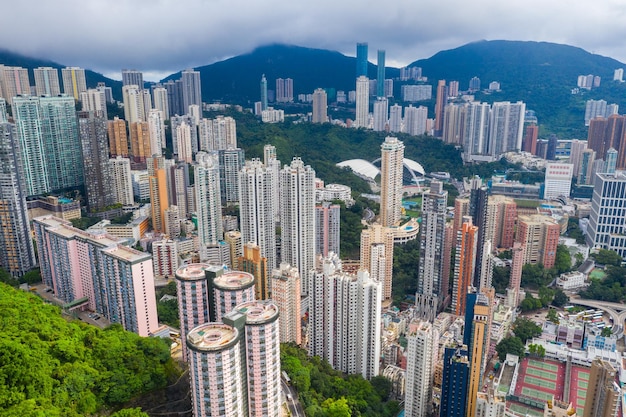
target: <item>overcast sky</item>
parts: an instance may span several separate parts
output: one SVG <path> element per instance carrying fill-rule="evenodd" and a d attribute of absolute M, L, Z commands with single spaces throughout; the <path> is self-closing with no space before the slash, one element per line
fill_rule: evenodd
<path fill-rule="evenodd" d="M 335 50 L 354 57 L 356 42 L 368 42 L 370 61 L 375 62 L 376 49 L 387 50 L 387 65 L 402 66 L 417 59 L 429 57 L 440 50 L 453 48 L 481 39 L 535 40 L 569 44 L 626 62 L 626 0 L 601 0 L 592 2 L 579 0 L 450 0 L 428 1 L 402 0 L 380 1 L 346 0 L 79 0 L 20 0 L 5 4 L 0 32 L 0 47 L 34 57 L 50 59 L 61 64 L 86 67 L 120 80 L 122 67 L 144 70 L 146 79 L 153 80 L 184 68 L 204 65 L 250 51 L 257 46 L 273 43 L 284 43 Z"/>

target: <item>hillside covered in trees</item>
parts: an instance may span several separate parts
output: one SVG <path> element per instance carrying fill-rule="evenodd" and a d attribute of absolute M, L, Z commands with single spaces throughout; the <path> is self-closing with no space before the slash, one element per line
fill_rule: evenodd
<path fill-rule="evenodd" d="M 44 303 L 40 298 L 0 283 L 0 381 L 0 416 L 76 417 L 97 414 L 107 415 L 120 408 L 131 399 L 144 393 L 165 387 L 170 379 L 178 373 L 170 356 L 169 343 L 161 338 L 144 338 L 122 329 L 121 325 L 114 325 L 104 330 L 76 321 L 67 321 L 58 308 Z M 143 416 L 138 410 L 119 410 L 114 416 Z"/>

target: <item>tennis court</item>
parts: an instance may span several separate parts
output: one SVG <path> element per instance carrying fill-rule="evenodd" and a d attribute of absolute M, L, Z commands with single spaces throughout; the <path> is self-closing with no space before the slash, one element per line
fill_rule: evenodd
<path fill-rule="evenodd" d="M 538 361 L 531 359 L 529 361 L 529 366 L 540 369 L 556 372 L 558 371 L 558 366 L 556 365 Z"/>
<path fill-rule="evenodd" d="M 578 387 L 586 389 L 588 388 L 588 382 L 583 381 L 579 381 L 578 383 Z"/>
<path fill-rule="evenodd" d="M 554 396 L 551 394 L 543 392 L 538 391 L 534 389 L 526 387 L 522 387 L 522 394 L 530 398 L 542 401 L 553 400 Z"/>
<path fill-rule="evenodd" d="M 545 379 L 553 381 L 557 381 L 557 375 L 554 373 L 546 371 L 540 370 L 530 367 L 528 367 L 526 371 L 527 374 Z"/>
<path fill-rule="evenodd" d="M 579 373 L 578 371 L 578 376 L 581 380 L 588 381 L 589 379 L 589 374 L 588 372 L 580 371 Z"/>
<path fill-rule="evenodd" d="M 536 417 L 543 417 L 543 412 L 539 412 L 535 409 L 528 407 L 515 403 L 511 403 L 508 407 L 509 409 L 519 415 L 529 416 Z"/>
<path fill-rule="evenodd" d="M 548 381 L 531 376 L 525 376 L 524 378 L 524 382 L 535 386 L 548 388 L 552 390 L 556 390 L 556 383 Z"/>

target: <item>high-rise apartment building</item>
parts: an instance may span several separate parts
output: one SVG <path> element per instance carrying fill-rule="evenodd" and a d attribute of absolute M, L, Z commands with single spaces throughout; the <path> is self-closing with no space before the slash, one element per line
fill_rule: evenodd
<path fill-rule="evenodd" d="M 240 271 L 232 271 L 221 273 L 216 273 L 219 271 L 209 270 L 209 314 L 212 321 L 220 321 L 238 305 L 242 303 L 255 300 L 254 277 L 252 274 Z"/>
<path fill-rule="evenodd" d="M 0 64 L 0 92 L 9 105 L 13 106 L 13 98 L 19 96 L 26 96 L 30 95 L 30 83 L 28 69 L 20 67 L 15 67 L 5 66 Z"/>
<path fill-rule="evenodd" d="M 393 261 L 394 233 L 392 229 L 376 223 L 361 231 L 360 260 L 360 268 L 368 271 L 371 278 L 376 281 L 381 283 L 383 300 L 391 299 L 392 289 Z"/>
<path fill-rule="evenodd" d="M 101 89 L 89 89 L 84 92 L 80 92 L 80 100 L 82 104 L 82 111 L 91 111 L 102 117 L 106 120 L 107 118 L 107 112 L 105 92 Z"/>
<path fill-rule="evenodd" d="M 61 70 L 63 83 L 63 90 L 64 94 L 72 97 L 76 100 L 80 100 L 80 93 L 87 90 L 85 75 L 85 71 L 83 68 L 75 67 L 66 67 Z"/>
<path fill-rule="evenodd" d="M 161 110 L 153 109 L 149 112 L 147 121 L 149 134 L 150 148 L 149 156 L 162 156 L 162 149 L 166 147 L 165 124 L 165 113 Z"/>
<path fill-rule="evenodd" d="M 356 81 L 356 106 L 355 123 L 356 127 L 368 128 L 369 124 L 369 79 L 365 76 L 359 76 Z"/>
<path fill-rule="evenodd" d="M 275 191 L 278 187 L 273 171 L 264 165 L 257 158 L 246 162 L 239 175 L 240 193 L 240 200 L 239 204 L 242 239 L 245 242 L 253 242 L 261 248 L 261 255 L 267 259 L 268 268 L 272 270 L 277 267 L 275 217 L 277 203 Z"/>
<path fill-rule="evenodd" d="M 355 275 L 341 270 L 341 263 L 335 254 L 332 258 L 319 259 L 318 269 L 309 271 L 309 281 L 316 283 L 311 287 L 309 313 L 310 320 L 309 331 L 309 355 L 319 356 L 328 361 L 333 368 L 349 374 L 360 374 L 368 380 L 379 374 L 382 287 L 380 282 L 371 279 L 368 272 L 361 269 Z"/>
<path fill-rule="evenodd" d="M 226 226 L 225 228 L 224 239 L 225 243 L 229 246 L 230 250 L 231 268 L 235 270 L 239 270 L 239 258 L 243 256 L 243 244 L 241 236 L 241 232 L 237 230 L 232 230 L 226 231 Z"/>
<path fill-rule="evenodd" d="M 132 85 L 136 85 L 141 89 L 145 88 L 144 87 L 143 73 L 134 69 L 122 69 L 122 86 Z"/>
<path fill-rule="evenodd" d="M 427 108 L 423 106 L 416 108 L 411 105 L 405 108 L 404 127 L 404 132 L 411 135 L 422 135 L 426 133 L 427 129 L 426 125 L 427 121 Z"/>
<path fill-rule="evenodd" d="M 391 106 L 389 112 L 389 120 L 388 124 L 390 132 L 402 132 L 402 106 L 396 105 Z"/>
<path fill-rule="evenodd" d="M 573 164 L 576 170 L 578 170 L 577 183 L 579 185 L 591 185 L 593 181 L 593 168 L 594 162 L 596 158 L 596 153 L 591 149 L 585 149 L 582 153 L 579 165 Z"/>
<path fill-rule="evenodd" d="M 171 239 L 165 239 L 153 242 L 152 246 L 153 254 L 153 265 L 155 278 L 163 279 L 167 279 L 174 277 L 179 263 L 178 242 Z"/>
<path fill-rule="evenodd" d="M 116 116 L 114 119 L 107 122 L 107 132 L 109 140 L 110 155 L 113 157 L 121 156 L 120 157 L 129 158 L 129 144 L 125 120 L 120 119 Z"/>
<path fill-rule="evenodd" d="M 293 79 L 289 78 L 284 79 L 279 77 L 276 81 L 276 90 L 275 95 L 276 93 L 275 102 L 282 103 L 293 102 Z"/>
<path fill-rule="evenodd" d="M 127 246 L 122 245 L 122 241 L 108 235 L 90 233 L 72 227 L 70 222 L 49 215 L 35 218 L 33 222 L 42 277 L 44 284 L 53 289 L 56 297 L 66 303 L 76 301 L 86 297 L 88 309 L 100 313 L 112 323 L 119 323 L 127 330 L 137 333 L 141 336 L 148 336 L 157 329 L 158 325 L 152 259 L 150 254 L 137 251 Z"/>
<path fill-rule="evenodd" d="M 388 97 L 385 93 L 385 50 L 378 50 L 377 53 L 377 97 Z"/>
<path fill-rule="evenodd" d="M 172 133 L 172 152 L 176 155 L 184 154 L 189 151 L 192 155 L 198 152 L 198 130 L 195 124 L 195 118 L 188 114 L 181 116 L 172 116 L 170 119 L 170 129 Z M 178 128 L 184 124 L 189 127 L 189 139 L 186 135 L 187 131 L 186 127 L 183 135 L 184 141 L 181 145 L 176 135 Z M 186 148 L 184 149 L 179 149 L 180 145 Z"/>
<path fill-rule="evenodd" d="M 466 216 L 462 225 L 461 230 L 457 232 L 455 262 L 452 299 L 452 309 L 455 315 L 464 315 L 466 305 L 465 302 L 469 287 L 473 285 L 474 279 L 478 234 L 478 227 L 472 224 L 472 217 Z"/>
<path fill-rule="evenodd" d="M 323 202 L 322 204 L 315 207 L 315 219 L 316 241 L 315 250 L 316 254 L 320 254 L 325 257 L 331 252 L 340 254 L 340 206 L 329 202 Z"/>
<path fill-rule="evenodd" d="M 231 148 L 237 148 L 236 129 L 236 121 L 231 117 L 218 116 L 214 119 L 201 119 L 199 126 L 199 144 L 200 150 L 208 151 L 219 150 L 223 150 Z"/>
<path fill-rule="evenodd" d="M 532 123 L 525 126 L 524 135 L 522 146 L 522 151 L 528 152 L 536 156 L 537 151 L 536 149 L 537 145 L 538 133 L 539 129 L 537 124 Z"/>
<path fill-rule="evenodd" d="M 209 293 L 210 289 L 209 276 L 206 270 L 213 270 L 216 275 L 222 274 L 223 270 L 219 267 L 201 263 L 194 263 L 182 266 L 176 270 L 175 274 L 177 289 L 181 340 L 185 340 L 190 331 L 194 328 L 200 325 L 214 320 L 214 318 L 209 316 Z M 187 346 L 183 346 L 183 360 L 187 361 L 188 355 L 188 351 Z"/>
<path fill-rule="evenodd" d="M 189 105 L 198 105 L 201 109 L 202 105 L 201 82 L 200 72 L 190 69 L 182 71 L 181 76 L 182 104 L 182 111 L 185 115 L 189 110 Z"/>
<path fill-rule="evenodd" d="M 356 48 L 356 76 L 357 78 L 361 76 L 368 77 L 368 43 L 357 43 Z"/>
<path fill-rule="evenodd" d="M 246 272 L 252 275 L 254 279 L 255 299 L 260 300 L 264 300 L 269 299 L 270 286 L 271 284 L 267 262 L 267 258 L 263 257 L 259 246 L 251 242 L 248 242 L 243 245 L 243 256 L 238 258 L 238 270 Z"/>
<path fill-rule="evenodd" d="M 200 245 L 205 246 L 209 244 L 213 244 L 223 239 L 223 232 L 219 176 L 219 162 L 217 153 L 198 152 L 196 155 L 196 164 L 194 165 L 195 189 L 196 200 L 197 204 L 196 211 L 198 223 L 198 236 Z"/>
<path fill-rule="evenodd" d="M 556 251 L 560 234 L 560 226 L 554 219 L 548 216 L 540 214 L 533 214 L 535 215 L 518 216 L 518 227 L 516 235 L 516 241 L 522 243 L 525 247 L 524 264 L 542 264 L 546 268 L 553 268 L 556 256 Z M 590 228 L 593 222 L 590 218 Z"/>
<path fill-rule="evenodd" d="M 173 141 L 175 141 L 177 145 L 176 146 L 177 151 L 176 154 L 178 160 L 183 162 L 190 163 L 193 161 L 192 138 L 192 131 L 195 131 L 195 128 L 192 124 L 191 126 L 184 121 L 172 129 L 173 135 Z"/>
<path fill-rule="evenodd" d="M 491 311 L 489 297 L 482 293 L 478 293 L 473 307 L 471 327 L 466 325 L 465 330 L 466 333 L 470 332 L 469 338 L 470 342 L 468 348 L 470 363 L 469 382 L 467 386 L 467 417 L 475 417 L 476 413 L 476 404 L 478 391 L 482 388 L 486 358 L 489 347 Z M 469 321 L 466 313 L 466 324 Z"/>
<path fill-rule="evenodd" d="M 617 371 L 612 364 L 597 357 L 592 363 L 589 377 L 587 394 L 583 413 L 582 417 L 617 417 L 619 414 L 621 390 L 616 381 L 617 377 Z"/>
<path fill-rule="evenodd" d="M 239 204 L 240 195 L 239 174 L 245 163 L 245 153 L 243 149 L 233 147 L 218 151 L 220 175 L 221 198 L 222 204 L 231 206 Z"/>
<path fill-rule="evenodd" d="M 374 120 L 373 129 L 375 131 L 384 131 L 387 129 L 388 117 L 388 100 L 385 98 L 378 98 L 373 104 L 373 122 Z"/>
<path fill-rule="evenodd" d="M 181 84 L 181 80 L 170 80 L 163 84 L 163 86 L 167 92 L 169 115 L 171 117 L 175 115 L 183 115 L 187 113 L 187 109 L 183 109 L 182 89 Z"/>
<path fill-rule="evenodd" d="M 274 183 L 274 184 L 278 185 L 274 187 L 273 196 L 275 202 L 280 202 L 280 192 L 281 192 L 279 184 L 281 164 L 277 157 L 276 150 L 275 146 L 267 144 L 263 147 L 264 155 L 263 162 L 267 169 L 271 171 Z M 280 218 L 280 211 L 279 204 L 274 204 L 274 217 L 277 222 Z"/>
<path fill-rule="evenodd" d="M 438 348 L 438 341 L 439 337 L 438 332 L 431 323 L 424 321 L 417 321 L 409 325 L 409 330 L 407 336 L 407 365 L 406 380 L 405 403 L 405 417 L 420 417 L 425 416 L 432 412 L 432 395 L 433 377 Z"/>
<path fill-rule="evenodd" d="M 432 181 L 430 191 L 424 194 L 422 202 L 422 219 L 420 235 L 420 249 L 418 289 L 416 296 L 416 305 L 420 317 L 432 322 L 441 308 L 446 295 L 442 293 L 443 275 L 443 257 L 445 234 L 446 212 L 448 192 L 443 189 L 443 183 L 436 181 Z"/>
<path fill-rule="evenodd" d="M 63 95 L 54 97 L 41 97 L 40 101 L 43 137 L 48 178 L 51 190 L 63 190 L 82 186 L 84 182 L 78 124 L 74 101 L 71 97 Z"/>
<path fill-rule="evenodd" d="M 130 124 L 132 123 L 146 120 L 146 107 L 144 101 L 144 96 L 143 91 L 138 85 L 127 85 L 122 88 L 122 92 L 124 108 L 124 119 Z"/>
<path fill-rule="evenodd" d="M 7 123 L 0 123 L 0 225 L 0 266 L 14 278 L 19 278 L 34 267 L 37 263 L 32 242 L 32 235 L 27 210 L 26 199 L 27 193 L 21 149 L 15 125 Z"/>
<path fill-rule="evenodd" d="M 153 109 L 158 110 L 162 112 L 162 117 L 165 119 L 169 119 L 170 115 L 170 111 L 169 106 L 167 89 L 163 87 L 155 87 L 152 91 Z"/>
<path fill-rule="evenodd" d="M 443 371 L 441 395 L 440 410 L 440 417 L 466 417 L 467 402 L 468 398 L 467 386 L 469 381 L 470 371 L 470 365 L 467 347 L 446 347 L 444 351 Z"/>
<path fill-rule="evenodd" d="M 578 177 L 580 172 L 580 168 L 582 153 L 588 148 L 588 144 L 586 140 L 572 139 L 570 145 L 570 156 L 568 162 L 573 165 L 573 177 Z"/>
<path fill-rule="evenodd" d="M 112 185 L 112 178 L 110 173 L 108 140 L 107 135 L 107 122 L 105 118 L 95 115 L 94 112 L 78 112 L 78 120 L 80 139 L 82 150 L 82 155 L 83 171 L 88 174 L 85 177 L 85 187 L 88 210 L 95 211 L 100 210 L 116 202 L 114 196 Z"/>
<path fill-rule="evenodd" d="M 323 89 L 319 88 L 314 91 L 313 95 L 312 118 L 312 123 L 325 123 L 328 121 L 327 110 L 327 92 Z"/>
<path fill-rule="evenodd" d="M 273 270 L 272 277 L 272 299 L 278 307 L 280 316 L 280 339 L 281 343 L 287 343 L 292 342 L 300 345 L 302 341 L 302 329 L 301 322 L 302 318 L 301 305 L 301 292 L 300 275 L 297 268 L 293 267 L 286 263 L 281 263 L 279 268 Z"/>
<path fill-rule="evenodd" d="M 506 397 L 500 392 L 491 387 L 489 387 L 486 392 L 478 392 L 477 396 L 475 417 L 505 417 L 506 405 Z"/>
<path fill-rule="evenodd" d="M 404 146 L 403 142 L 394 137 L 386 137 L 384 142 L 381 145 L 381 187 L 380 222 L 383 226 L 388 227 L 394 226 L 401 219 L 403 174 Z"/>
<path fill-rule="evenodd" d="M 281 260 L 297 267 L 302 279 L 302 294 L 307 295 L 309 290 L 308 271 L 314 267 L 315 253 L 315 171 L 299 158 L 294 158 L 290 165 L 285 165 L 280 172 L 281 201 L 280 206 L 281 242 Z"/>
<path fill-rule="evenodd" d="M 130 159 L 119 156 L 116 158 L 109 160 L 109 170 L 111 177 L 111 183 L 110 185 L 113 191 L 113 195 L 115 203 L 120 203 L 126 206 L 132 206 L 134 203 L 134 197 L 132 185 L 132 176 L 130 164 Z"/>
<path fill-rule="evenodd" d="M 513 308 L 516 308 L 521 300 L 519 296 L 521 284 L 522 270 L 524 264 L 525 252 L 525 245 L 519 242 L 515 242 L 511 250 L 512 256 L 512 260 L 510 272 L 509 286 L 507 288 L 507 298 L 506 305 Z"/>
<path fill-rule="evenodd" d="M 48 67 L 40 67 L 33 70 L 35 82 L 35 96 L 41 96 L 46 95 L 55 96 L 61 94 L 58 71 L 56 68 Z"/>
<path fill-rule="evenodd" d="M 437 86 L 436 96 L 435 111 L 435 118 L 434 133 L 436 137 L 442 136 L 443 132 L 444 112 L 444 108 L 447 103 L 447 89 L 445 80 L 439 80 Z"/>
<path fill-rule="evenodd" d="M 130 156 L 134 162 L 144 165 L 146 164 L 146 158 L 152 156 L 151 147 L 151 141 L 149 127 L 149 123 L 141 121 L 139 122 L 134 122 L 129 124 L 130 136 Z"/>
<path fill-rule="evenodd" d="M 13 115 L 17 130 L 17 136 L 19 140 L 22 164 L 24 171 L 24 178 L 28 196 L 44 194 L 50 192 L 51 190 L 49 181 L 46 150 L 44 146 L 41 110 L 39 103 L 39 98 L 33 97 L 15 97 L 12 103 Z"/>

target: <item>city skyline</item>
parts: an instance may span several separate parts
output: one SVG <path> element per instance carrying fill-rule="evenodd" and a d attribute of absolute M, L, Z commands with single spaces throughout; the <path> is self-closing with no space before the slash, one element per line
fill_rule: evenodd
<path fill-rule="evenodd" d="M 484 0 L 480 4 L 457 2 L 444 9 L 436 4 L 386 4 L 386 19 L 379 19 L 379 9 L 357 7 L 351 2 L 334 3 L 318 2 L 304 11 L 299 4 L 257 4 L 244 0 L 240 0 L 226 7 L 195 0 L 188 0 L 183 4 L 164 1 L 156 3 L 134 2 L 123 5 L 114 13 L 106 13 L 107 4 L 99 0 L 91 2 L 87 8 L 73 0 L 63 0 L 52 5 L 42 4 L 35 8 L 20 4 L 14 4 L 14 15 L 28 15 L 30 23 L 42 29 L 38 33 L 22 34 L 19 45 L 3 45 L 6 49 L 26 55 L 92 69 L 121 80 L 121 69 L 136 69 L 144 72 L 145 79 L 153 81 L 185 68 L 208 64 L 248 52 L 261 45 L 284 43 L 335 50 L 354 57 L 356 41 L 370 43 L 369 62 L 376 63 L 376 49 L 384 49 L 389 66 L 403 66 L 417 59 L 426 58 L 440 51 L 483 39 L 497 39 L 542 41 L 567 44 L 626 62 L 626 55 L 619 41 L 626 35 L 626 29 L 614 17 L 625 10 L 625 5 L 596 4 L 592 14 L 582 2 L 553 2 L 548 6 L 536 0 L 530 3 L 504 5 L 493 0 Z M 51 24 L 59 10 L 79 10 L 74 27 L 62 28 Z M 0 32 L 7 39 L 19 29 L 19 19 L 8 19 Z M 282 22 L 280 31 L 265 23 L 271 20 Z M 93 25 L 93 19 L 80 19 L 88 15 L 97 16 L 101 24 Z M 412 17 L 430 16 L 416 24 Z M 320 31 L 317 22 L 325 21 L 325 31 Z M 169 27 L 168 31 L 153 31 L 154 27 Z M 171 21 L 184 21 L 185 25 L 173 26 Z M 443 30 L 443 27 L 455 27 L 454 32 Z M 104 26 L 115 31 L 101 31 Z M 345 15 L 355 16 L 347 22 Z M 205 16 L 212 16 L 208 25 Z"/>

